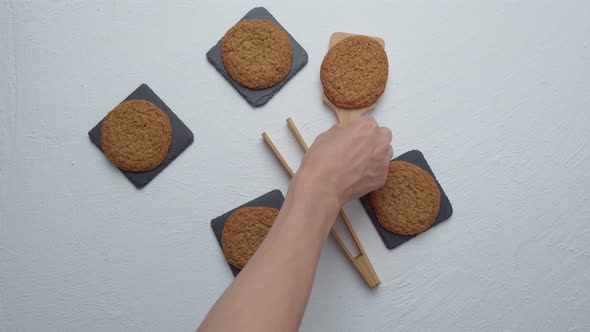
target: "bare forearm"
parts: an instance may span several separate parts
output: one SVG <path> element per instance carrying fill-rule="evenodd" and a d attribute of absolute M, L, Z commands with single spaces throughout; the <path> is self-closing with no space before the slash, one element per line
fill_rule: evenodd
<path fill-rule="evenodd" d="M 310 197 L 304 183 L 300 181 L 291 188 L 281 211 L 272 228 L 256 253 L 214 306 L 199 329 L 199 331 L 229 330 L 252 331 L 296 331 L 299 325 L 310 293 L 321 249 L 338 209 L 337 204 L 328 197 Z"/>
<path fill-rule="evenodd" d="M 203 322 L 198 331 L 295 331 L 299 326 L 310 292 L 321 249 L 341 205 L 350 200 L 361 196 L 383 184 L 387 175 L 388 165 L 393 153 L 391 146 L 391 133 L 388 128 L 379 127 L 373 118 L 362 117 L 346 127 L 335 126 L 318 137 L 307 153 L 297 173 L 293 179 L 284 205 L 265 239 L 239 275 L 216 303 Z"/>

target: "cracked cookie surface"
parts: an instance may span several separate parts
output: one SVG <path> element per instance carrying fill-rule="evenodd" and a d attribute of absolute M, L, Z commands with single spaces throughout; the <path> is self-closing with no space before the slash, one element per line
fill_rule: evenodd
<path fill-rule="evenodd" d="M 386 183 L 380 188 L 369 194 L 369 199 L 378 221 L 383 227 L 392 232 L 403 235 L 413 235 L 423 232 L 433 224 L 439 212 L 441 195 L 435 180 L 428 172 L 413 164 L 402 161 L 394 161 L 390 163 Z"/>
<path fill-rule="evenodd" d="M 387 82 L 389 66 L 387 56 L 384 49 L 375 39 L 365 36 L 350 36 L 337 43 L 328 51 L 321 65 L 320 77 L 325 95 L 335 106 L 346 109 L 358 109 L 374 104 L 383 93 Z"/>
<path fill-rule="evenodd" d="M 172 142 L 172 127 L 168 115 L 153 104 L 144 100 L 129 100 L 121 103 L 106 115 L 101 127 L 101 147 L 108 159 L 122 170 L 135 172 L 148 171 L 157 167 L 165 160 Z"/>
<path fill-rule="evenodd" d="M 239 22 L 227 31 L 221 41 L 221 55 L 224 66 L 230 76 L 242 86 L 252 89 L 264 89 L 275 85 L 283 80 L 290 71 L 293 55 L 292 47 L 287 32 L 271 21 L 260 19 L 247 19 Z"/>
<path fill-rule="evenodd" d="M 228 219 L 224 226 L 222 236 L 222 247 L 225 258 L 229 263 L 237 268 L 242 269 L 254 254 L 264 239 L 278 215 L 279 210 L 275 208 L 265 207 L 243 207 L 234 212 Z"/>

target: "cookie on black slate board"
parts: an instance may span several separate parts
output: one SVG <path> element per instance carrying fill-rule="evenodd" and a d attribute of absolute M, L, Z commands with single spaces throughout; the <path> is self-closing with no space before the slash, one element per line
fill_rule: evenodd
<path fill-rule="evenodd" d="M 243 86 L 253 89 L 263 89 L 271 87 L 284 79 L 290 71 L 292 60 L 292 47 L 287 33 L 281 28 L 270 20 L 254 19 L 241 20 L 226 32 L 221 42 L 221 53 L 224 66 L 229 75 Z"/>
<path fill-rule="evenodd" d="M 246 207 L 269 207 L 279 209 L 281 208 L 284 201 L 284 197 L 280 190 L 274 190 L 269 192 L 226 213 L 212 220 L 211 225 L 213 231 L 223 253 L 222 237 L 225 224 L 232 214 L 241 208 Z M 231 265 L 228 261 L 228 264 L 232 272 L 236 277 L 241 270 Z"/>
<path fill-rule="evenodd" d="M 257 206 L 255 207 L 244 207 L 239 209 L 230 216 L 225 224 L 222 235 L 222 247 L 224 255 L 230 264 L 242 270 L 254 254 L 270 230 L 279 213 L 279 209 L 275 208 Z"/>
<path fill-rule="evenodd" d="M 439 183 L 423 155 L 420 151 L 413 150 L 403 154 L 392 160 L 392 161 L 404 161 L 415 165 L 427 172 L 433 177 L 440 192 L 440 206 L 439 211 L 432 226 L 424 232 L 427 232 L 435 226 L 451 217 L 453 210 L 451 203 Z M 366 212 L 387 248 L 392 249 L 418 235 L 401 235 L 389 231 L 380 224 L 372 207 L 370 201 L 368 194 L 360 198 L 360 200 Z"/>
<path fill-rule="evenodd" d="M 172 141 L 166 157 L 160 165 L 149 171 L 141 172 L 133 172 L 121 170 L 126 177 L 138 188 L 142 188 L 146 185 L 181 153 L 193 142 L 194 136 L 192 132 L 176 115 L 146 84 L 142 84 L 123 101 L 136 100 L 145 100 L 153 104 L 168 115 L 172 128 Z M 104 118 L 88 133 L 91 141 L 102 151 L 101 142 L 101 129 Z"/>
<path fill-rule="evenodd" d="M 230 76 L 225 68 L 221 54 L 221 40 L 207 52 L 207 59 L 232 86 L 253 106 L 261 106 L 268 102 L 293 76 L 307 64 L 308 58 L 307 53 L 297 41 L 280 24 L 264 7 L 258 7 L 249 11 L 241 20 L 250 19 L 260 19 L 272 21 L 287 33 L 292 47 L 292 61 L 290 71 L 284 79 L 275 85 L 265 89 L 250 89 L 241 85 Z"/>
<path fill-rule="evenodd" d="M 432 226 L 439 211 L 440 201 L 440 192 L 434 179 L 430 174 L 414 164 L 403 161 L 391 161 L 389 165 L 388 175 L 385 184 L 376 190 L 369 193 L 369 199 L 379 223 L 388 230 L 394 233 L 402 235 L 417 235 Z"/>
<path fill-rule="evenodd" d="M 171 145 L 172 137 L 172 126 L 166 113 L 150 102 L 143 100 L 130 100 L 121 103 L 108 113 L 101 126 L 101 147 L 107 158 L 122 170 L 136 172 L 149 171 L 161 164 L 165 159 Z"/>

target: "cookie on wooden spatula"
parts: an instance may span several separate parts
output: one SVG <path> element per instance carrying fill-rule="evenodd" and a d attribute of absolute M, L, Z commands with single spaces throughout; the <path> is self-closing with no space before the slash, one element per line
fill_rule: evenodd
<path fill-rule="evenodd" d="M 372 105 L 384 92 L 388 76 L 388 60 L 384 48 L 376 39 L 367 36 L 353 35 L 343 39 L 330 48 L 323 61 L 321 67 L 320 77 L 325 95 L 335 106 L 346 109 L 358 109 Z"/>
<path fill-rule="evenodd" d="M 328 52 L 323 60 L 320 73 L 323 89 L 323 100 L 337 116 L 339 124 L 344 125 L 350 123 L 367 112 L 375 108 L 378 99 L 383 93 L 388 79 L 389 63 L 384 48 L 384 42 L 382 38 L 336 32 L 331 35 Z"/>

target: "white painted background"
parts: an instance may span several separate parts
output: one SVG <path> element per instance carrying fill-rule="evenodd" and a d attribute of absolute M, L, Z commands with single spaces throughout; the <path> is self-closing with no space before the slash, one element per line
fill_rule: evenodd
<path fill-rule="evenodd" d="M 0 330 L 192 331 L 233 278 L 210 229 L 210 219 L 275 187 L 285 191 L 289 180 L 259 136 L 266 129 L 294 166 L 302 156 L 284 121 L 291 115 L 309 142 L 336 119 L 321 102 L 319 70 L 332 31 L 346 31 L 383 36 L 391 63 L 390 81 L 374 117 L 393 130 L 396 154 L 417 148 L 423 151 L 455 207 L 452 219 L 394 250 L 387 250 L 357 202 L 346 207 L 383 283 L 378 289 L 368 290 L 332 239 L 327 240 L 301 331 L 486 330 L 590 331 L 590 59 L 590 2 L 584 1 L 366 1 L 346 3 L 339 1 L 264 3 L 253 1 L 141 1 L 0 0 Z M 138 190 L 89 142 L 87 131 L 143 81 L 149 84 L 195 133 L 195 143 L 143 190 Z M 207 62 L 204 54 L 249 8 L 264 4 L 309 52 L 309 64 L 263 108 L 252 109 Z"/>

